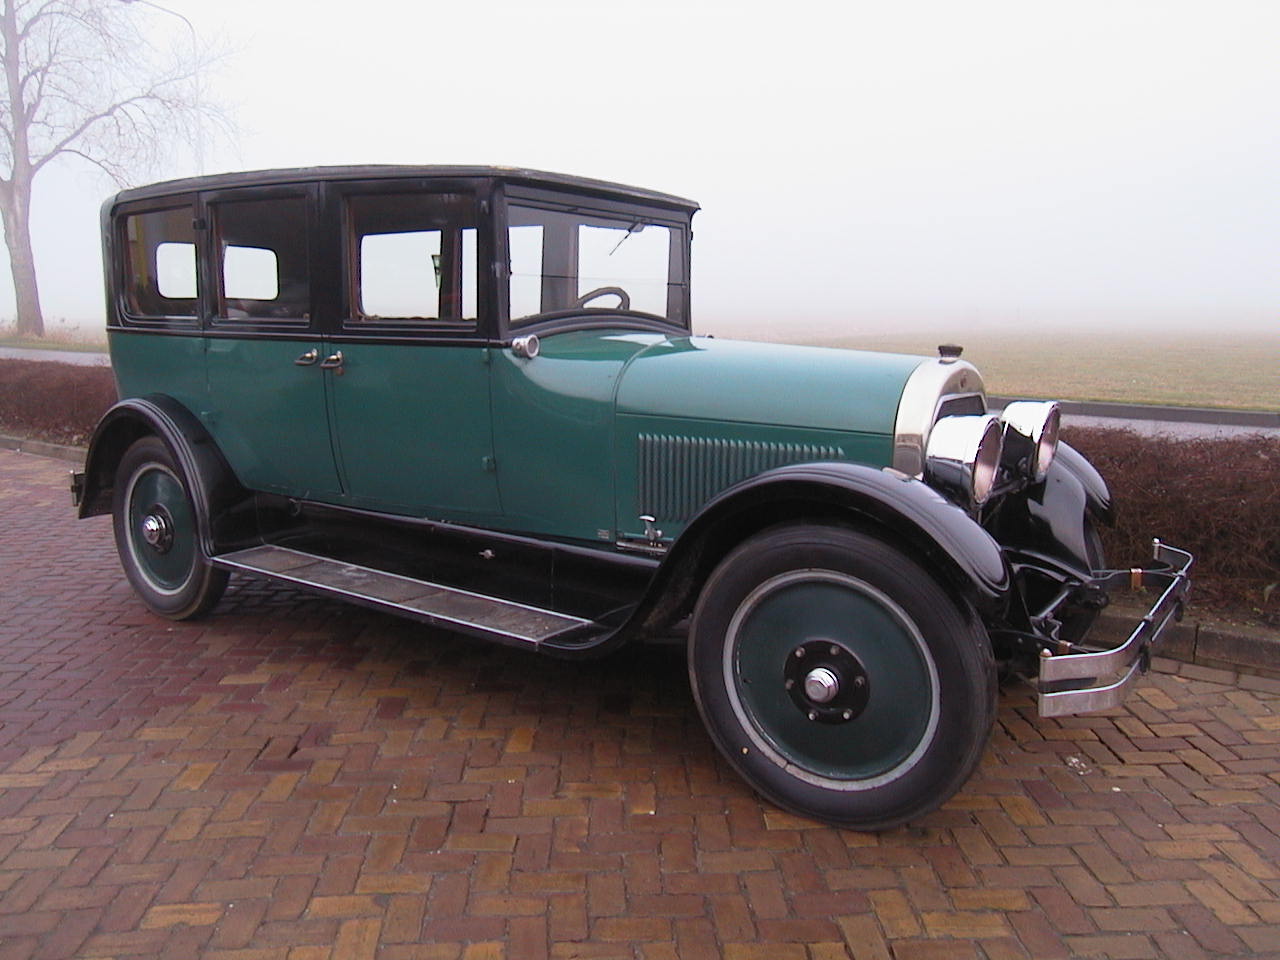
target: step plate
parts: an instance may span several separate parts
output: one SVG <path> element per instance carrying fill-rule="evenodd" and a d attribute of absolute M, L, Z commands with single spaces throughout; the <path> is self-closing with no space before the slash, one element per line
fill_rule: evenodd
<path fill-rule="evenodd" d="M 592 621 L 426 581 L 420 580 L 274 545 L 265 545 L 217 556 L 213 561 L 219 566 L 267 576 L 329 594 L 344 597 L 418 618 L 482 635 L 537 644 L 569 632 L 594 625 Z"/>

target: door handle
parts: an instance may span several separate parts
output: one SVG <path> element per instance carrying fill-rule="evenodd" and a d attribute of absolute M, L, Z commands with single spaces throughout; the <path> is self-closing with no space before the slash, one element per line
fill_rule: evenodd
<path fill-rule="evenodd" d="M 342 368 L 344 360 L 342 351 L 338 350 L 324 359 L 320 364 L 322 369 L 333 369 L 338 376 L 343 372 Z"/>
<path fill-rule="evenodd" d="M 316 363 L 319 355 L 317 350 L 313 348 L 307 351 L 298 357 L 293 361 L 295 365 L 306 366 Z"/>

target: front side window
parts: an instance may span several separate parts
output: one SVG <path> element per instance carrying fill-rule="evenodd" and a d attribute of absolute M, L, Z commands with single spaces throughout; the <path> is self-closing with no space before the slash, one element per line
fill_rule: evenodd
<path fill-rule="evenodd" d="M 349 197 L 347 203 L 350 322 L 362 325 L 422 326 L 428 324 L 475 324 L 477 317 L 477 231 L 474 200 L 464 194 L 403 193 L 383 193 Z"/>
<path fill-rule="evenodd" d="M 194 213 L 191 206 L 184 206 L 135 214 L 124 218 L 125 265 L 124 296 L 126 312 L 131 318 L 152 320 L 167 319 L 193 319 L 197 316 L 198 286 L 195 232 L 193 226 Z"/>
<path fill-rule="evenodd" d="M 306 321 L 310 315 L 310 284 L 307 237 L 307 201 L 304 196 L 221 202 L 214 205 L 219 254 L 218 274 L 221 286 L 220 317 L 230 320 L 269 321 Z"/>
<path fill-rule="evenodd" d="M 542 317 L 576 311 L 606 311 L 637 314 L 650 318 L 683 322 L 684 287 L 681 266 L 684 232 L 639 214 L 612 215 L 511 205 L 508 218 L 509 298 L 511 323 L 516 326 Z"/>

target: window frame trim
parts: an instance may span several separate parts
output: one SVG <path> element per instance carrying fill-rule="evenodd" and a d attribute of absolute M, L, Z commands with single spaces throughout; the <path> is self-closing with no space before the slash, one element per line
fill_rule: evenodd
<path fill-rule="evenodd" d="M 105 236 L 107 243 L 104 251 L 113 288 L 108 294 L 108 328 L 182 332 L 199 331 L 204 325 L 207 289 L 202 263 L 207 242 L 204 231 L 195 225 L 201 221 L 199 196 L 195 191 L 123 203 L 111 209 Z M 128 302 L 128 294 L 131 264 L 128 255 L 127 221 L 132 217 L 184 208 L 190 212 L 193 225 L 192 232 L 195 249 L 196 283 L 195 312 L 190 315 L 149 315 L 133 313 Z"/>
<path fill-rule="evenodd" d="M 399 177 L 395 178 L 327 180 L 324 185 L 324 225 L 333 228 L 326 233 L 335 246 L 326 252 L 329 262 L 335 264 L 334 312 L 329 327 L 333 341 L 356 342 L 363 341 L 395 343 L 438 342 L 445 344 L 483 344 L 494 340 L 494 299 L 492 276 L 494 241 L 492 181 L 486 178 Z M 372 321 L 358 318 L 354 312 L 357 302 L 355 259 L 358 255 L 355 232 L 349 216 L 350 201 L 360 196 L 403 195 L 462 195 L 471 201 L 476 227 L 476 317 L 475 321 L 392 319 Z"/>
<path fill-rule="evenodd" d="M 530 333 L 543 334 L 571 330 L 610 328 L 633 329 L 669 334 L 691 335 L 690 252 L 692 236 L 691 213 L 659 205 L 525 185 L 501 183 L 496 193 L 494 222 L 497 245 L 494 266 L 494 283 L 499 303 L 499 329 L 504 340 Z M 564 213 L 578 212 L 613 219 L 622 219 L 641 213 L 645 222 L 665 227 L 672 231 L 672 240 L 679 252 L 668 264 L 679 272 L 673 282 L 681 288 L 679 303 L 682 316 L 677 320 L 639 311 L 623 311 L 585 307 L 542 313 L 523 323 L 514 323 L 510 315 L 510 254 L 507 241 L 510 206 L 520 206 Z"/>
<path fill-rule="evenodd" d="M 313 182 L 297 182 L 258 186 L 232 187 L 199 193 L 200 219 L 204 225 L 206 255 L 201 260 L 205 276 L 207 307 L 203 326 L 208 333 L 225 333 L 233 335 L 275 333 L 317 335 L 321 334 L 318 305 L 320 296 L 318 284 L 317 232 L 321 227 L 318 205 L 318 184 Z M 303 199 L 306 221 L 301 231 L 306 244 L 305 258 L 308 275 L 308 314 L 300 318 L 232 317 L 225 315 L 225 293 L 223 287 L 221 244 L 217 219 L 217 206 L 227 203 L 299 198 Z"/>

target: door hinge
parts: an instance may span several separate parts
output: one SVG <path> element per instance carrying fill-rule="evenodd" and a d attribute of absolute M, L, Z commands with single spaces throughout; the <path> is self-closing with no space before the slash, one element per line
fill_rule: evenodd
<path fill-rule="evenodd" d="M 496 461 L 494 457 L 490 456 L 486 456 L 482 458 L 483 471 L 491 473 L 496 472 Z"/>

